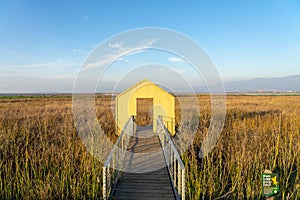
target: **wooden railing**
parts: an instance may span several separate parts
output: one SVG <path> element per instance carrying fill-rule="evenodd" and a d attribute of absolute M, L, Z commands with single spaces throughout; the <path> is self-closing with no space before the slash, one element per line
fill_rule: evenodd
<path fill-rule="evenodd" d="M 180 199 L 184 200 L 185 198 L 185 167 L 175 146 L 172 140 L 168 130 L 164 125 L 163 121 L 161 116 L 159 116 L 157 120 L 157 133 L 159 134 L 159 138 L 162 146 L 165 159 L 169 173 L 171 178 L 171 182 L 174 190 L 175 191 L 176 199 Z"/>
<path fill-rule="evenodd" d="M 129 142 L 130 137 L 134 135 L 135 130 L 136 130 L 133 116 L 131 116 L 125 125 L 117 141 L 114 145 L 103 167 L 103 198 L 104 200 L 109 199 L 113 193 L 117 183 L 118 178 L 120 174 L 120 171 L 115 169 L 120 169 L 123 163 Z"/>
<path fill-rule="evenodd" d="M 162 121 L 167 129 L 168 129 L 168 131 L 172 133 L 173 131 L 173 126 L 175 122 L 174 123 L 174 118 L 165 116 L 160 116 Z"/>

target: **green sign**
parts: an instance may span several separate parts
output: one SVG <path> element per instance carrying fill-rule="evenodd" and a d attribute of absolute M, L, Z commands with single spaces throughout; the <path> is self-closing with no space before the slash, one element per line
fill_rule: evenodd
<path fill-rule="evenodd" d="M 278 194 L 279 194 L 280 190 L 279 185 L 279 174 L 275 173 L 267 174 L 268 173 L 263 173 L 262 176 L 262 181 L 263 195 L 266 196 L 274 196 Z"/>

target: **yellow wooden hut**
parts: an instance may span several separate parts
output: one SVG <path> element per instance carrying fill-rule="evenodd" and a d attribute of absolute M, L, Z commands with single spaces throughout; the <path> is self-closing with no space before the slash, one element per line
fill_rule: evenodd
<path fill-rule="evenodd" d="M 172 136 L 175 134 L 175 97 L 171 94 L 157 85 L 145 79 L 137 83 L 128 89 L 121 93 L 116 97 L 116 121 L 119 134 L 121 129 L 122 130 L 130 116 L 137 116 L 138 112 L 137 101 L 140 99 L 151 99 L 153 103 L 152 108 L 152 119 L 153 131 L 156 132 L 156 121 L 158 116 L 162 116 L 163 121 L 165 125 L 168 129 Z"/>

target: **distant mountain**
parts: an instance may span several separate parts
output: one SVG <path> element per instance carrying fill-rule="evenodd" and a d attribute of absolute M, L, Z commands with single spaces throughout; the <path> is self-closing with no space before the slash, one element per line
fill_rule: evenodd
<path fill-rule="evenodd" d="M 225 88 L 227 92 L 291 92 L 300 92 L 300 75 L 295 75 L 293 76 L 282 77 L 272 78 L 256 78 L 242 81 L 238 81 L 230 82 L 225 83 Z"/>
<path fill-rule="evenodd" d="M 291 76 L 284 77 L 268 78 L 255 78 L 247 80 L 239 81 L 225 82 L 224 84 L 226 93 L 227 92 L 300 92 L 300 75 L 295 75 Z M 194 91 L 201 92 L 206 92 L 208 91 L 206 87 L 197 87 Z"/>

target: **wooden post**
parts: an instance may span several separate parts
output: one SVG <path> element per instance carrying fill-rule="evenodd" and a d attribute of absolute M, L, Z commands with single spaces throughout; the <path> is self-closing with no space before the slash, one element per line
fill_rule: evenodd
<path fill-rule="evenodd" d="M 135 129 L 134 124 L 134 116 L 132 116 L 132 137 L 134 134 L 134 130 L 135 132 L 134 127 Z"/>
<path fill-rule="evenodd" d="M 177 190 L 178 188 L 178 192 L 181 196 L 181 171 L 180 164 L 178 161 L 178 183 Z"/>
<path fill-rule="evenodd" d="M 111 168 L 112 172 L 113 177 L 114 176 L 115 170 L 115 166 L 116 158 L 115 153 L 113 153 L 112 158 L 112 170 Z"/>
<path fill-rule="evenodd" d="M 169 168 L 172 169 L 171 167 L 173 164 L 173 157 L 174 159 L 173 151 L 170 151 L 170 161 Z"/>
<path fill-rule="evenodd" d="M 107 199 L 106 188 L 106 167 L 103 167 L 103 199 L 106 200 Z"/>
<path fill-rule="evenodd" d="M 171 153 L 172 153 L 170 141 L 169 140 L 168 147 L 168 164 L 170 164 L 171 160 Z"/>
<path fill-rule="evenodd" d="M 165 147 L 165 134 L 163 134 L 162 141 L 163 139 L 162 144 L 163 150 Z"/>
<path fill-rule="evenodd" d="M 170 146 L 170 166 L 172 164 L 173 160 L 173 150 L 171 146 L 171 143 Z"/>
<path fill-rule="evenodd" d="M 174 186 L 176 187 L 177 174 L 176 165 L 176 161 L 177 161 L 175 157 L 175 153 L 174 155 L 174 173 L 173 177 L 174 181 Z"/>
<path fill-rule="evenodd" d="M 119 154 L 119 146 L 116 145 L 116 150 L 117 148 L 116 152 L 117 150 L 116 154 L 116 158 L 117 162 L 116 165 L 119 166 L 119 159 L 120 161 Z"/>
<path fill-rule="evenodd" d="M 124 152 L 124 137 L 123 136 L 125 135 L 122 135 L 121 142 L 122 152 L 122 156 Z"/>
<path fill-rule="evenodd" d="M 185 171 L 183 168 L 182 173 L 182 200 L 185 200 Z"/>

